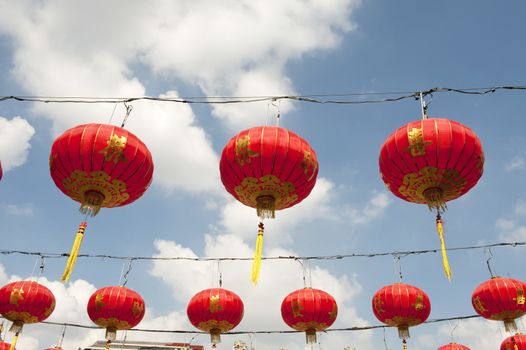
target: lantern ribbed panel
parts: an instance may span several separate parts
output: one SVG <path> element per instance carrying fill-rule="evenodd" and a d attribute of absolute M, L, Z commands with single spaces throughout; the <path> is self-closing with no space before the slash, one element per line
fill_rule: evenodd
<path fill-rule="evenodd" d="M 266 195 L 272 196 L 276 200 L 275 210 L 285 209 L 302 201 L 312 190 L 315 184 L 318 171 L 318 165 L 315 152 L 306 141 L 294 133 L 284 128 L 269 126 L 255 127 L 241 132 L 228 141 L 221 155 L 220 166 L 221 179 L 227 191 L 243 204 L 256 208 L 258 207 L 257 198 Z"/>
<path fill-rule="evenodd" d="M 500 350 L 526 350 L 526 335 L 522 334 L 516 334 L 507 338 L 501 343 Z"/>
<path fill-rule="evenodd" d="M 18 281 L 7 284 L 0 289 L 0 312 L 6 319 L 15 323 L 26 324 L 41 322 L 49 317 L 55 308 L 55 298 L 51 291 L 46 287 L 34 281 Z"/>
<path fill-rule="evenodd" d="M 437 350 L 471 350 L 468 347 L 460 344 L 454 343 L 450 343 L 450 344 L 439 347 Z"/>
<path fill-rule="evenodd" d="M 483 172 L 484 155 L 480 141 L 473 131 L 460 123 L 446 119 L 431 118 L 412 122 L 401 127 L 388 137 L 381 149 L 379 160 L 380 172 L 383 180 L 391 192 L 397 196 L 409 202 L 428 204 L 432 207 L 442 205 L 446 202 L 457 198 L 467 192 L 477 183 Z M 441 192 L 439 200 L 435 201 L 429 199 L 437 196 L 437 191 Z"/>
<path fill-rule="evenodd" d="M 151 155 L 145 144 L 129 131 L 116 126 L 104 124 L 85 124 L 67 130 L 54 141 L 50 156 L 50 173 L 56 185 L 64 194 L 81 203 L 85 203 L 86 192 L 94 191 L 103 195 L 104 199 L 100 207 L 114 207 L 126 205 L 138 199 L 150 185 L 154 168 Z"/>
<path fill-rule="evenodd" d="M 90 318 L 94 323 L 101 327 L 114 330 L 126 330 L 134 327 L 139 324 L 143 317 L 145 312 L 145 304 L 143 298 L 136 292 L 128 288 L 120 286 L 109 286 L 100 289 L 93 293 L 88 302 L 87 311 Z"/>
<path fill-rule="evenodd" d="M 507 278 L 495 277 L 480 284 L 474 291 L 472 295 L 472 305 L 478 314 L 487 319 L 500 321 L 511 320 L 521 317 L 526 313 L 525 296 L 525 291 L 526 287 L 525 283 L 519 280 L 511 278 Z"/>
<path fill-rule="evenodd" d="M 429 316 L 431 309 L 430 300 L 426 293 L 419 288 L 411 285 L 400 283 L 385 286 L 375 293 L 372 300 L 372 305 L 373 311 L 378 320 L 390 326 L 398 327 L 403 329 L 423 323 Z"/>
<path fill-rule="evenodd" d="M 214 288 L 201 291 L 192 297 L 187 306 L 187 314 L 190 321 L 195 327 L 203 331 L 208 332 L 216 329 L 221 332 L 225 332 L 230 330 L 237 326 L 242 320 L 244 312 L 244 306 L 240 297 L 236 294 L 228 290 L 221 288 Z"/>
<path fill-rule="evenodd" d="M 329 294 L 321 290 L 312 288 L 305 288 L 294 291 L 285 297 L 281 305 L 281 312 L 283 320 L 287 325 L 296 330 L 303 331 L 311 330 L 322 331 L 331 326 L 336 320 L 338 309 L 335 299 Z"/>

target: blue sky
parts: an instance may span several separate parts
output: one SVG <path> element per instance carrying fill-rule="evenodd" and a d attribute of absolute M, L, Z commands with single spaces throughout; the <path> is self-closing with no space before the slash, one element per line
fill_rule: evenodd
<path fill-rule="evenodd" d="M 485 1 L 446 2 L 329 0 L 323 1 L 292 0 L 255 3 L 242 1 L 158 1 L 155 6 L 134 2 L 0 1 L 0 95 L 77 96 L 236 96 L 417 91 L 439 86 L 459 88 L 525 84 L 523 19 L 526 14 L 526 5 L 519 1 L 500 3 Z M 126 207 L 104 210 L 89 223 L 81 253 L 148 256 L 250 256 L 257 230 L 256 212 L 235 203 L 221 186 L 217 159 L 227 139 L 246 127 L 271 123 L 277 108 L 266 103 L 219 106 L 135 102 L 127 127 L 141 138 L 153 153 L 156 170 L 152 187 L 138 201 Z M 386 104 L 338 105 L 280 102 L 281 124 L 305 138 L 317 152 L 320 168 L 318 184 L 310 197 L 297 207 L 280 213 L 267 226 L 264 254 L 325 255 L 439 248 L 433 216 L 426 207 L 407 203 L 388 193 L 378 174 L 378 153 L 385 138 L 399 126 L 420 118 L 420 103 L 410 99 Z M 56 189 L 49 175 L 48 157 L 53 139 L 68 127 L 87 122 L 108 122 L 115 105 L 37 104 L 8 101 L 0 102 L 0 155 L 5 174 L 0 184 L 1 249 L 53 252 L 68 252 L 81 217 L 77 204 Z M 429 108 L 430 116 L 454 119 L 472 128 L 480 138 L 486 155 L 485 172 L 477 186 L 462 198 L 450 203 L 445 218 L 447 246 L 454 247 L 505 241 L 526 241 L 526 145 L 523 91 L 504 91 L 482 96 L 435 93 Z M 127 285 L 146 299 L 148 313 L 140 328 L 194 330 L 185 318 L 186 303 L 198 290 L 217 285 L 217 265 L 206 262 L 135 262 Z M 369 302 L 376 289 L 397 281 L 394 260 L 390 256 L 309 263 L 313 285 L 334 295 L 341 309 L 335 328 L 377 324 Z M 439 253 L 401 258 L 405 282 L 419 286 L 429 294 L 432 306 L 431 319 L 473 314 L 470 297 L 474 288 L 489 277 L 483 250 L 449 253 L 454 278 L 450 285 L 443 275 Z M 245 318 L 236 330 L 287 330 L 280 317 L 279 304 L 288 293 L 303 286 L 301 268 L 297 262 L 263 263 L 261 283 L 255 288 L 249 284 L 249 263 L 222 262 L 223 286 L 237 293 L 245 300 Z M 47 259 L 41 281 L 51 287 L 59 299 L 53 321 L 90 324 L 84 311 L 88 296 L 97 288 L 119 283 L 123 264 L 113 260 L 79 259 L 71 283 L 63 287 L 58 281 L 65 259 Z M 459 323 L 453 339 L 477 350 L 495 349 L 506 336 L 498 323 L 474 319 Z M 322 334 L 319 348 L 342 349 L 345 345 L 362 349 L 383 347 L 383 331 Z M 452 324 L 443 323 L 413 328 L 410 347 L 425 350 L 449 343 Z M 524 279 L 524 248 L 494 248 L 494 268 L 499 275 Z M 1 256 L 2 281 L 39 275 L 35 258 L 24 256 Z M 61 327 L 34 326 L 24 331 L 20 346 L 30 350 L 54 345 Z M 257 336 L 258 348 L 303 349 L 302 335 Z M 68 329 L 64 347 L 80 347 L 103 337 L 103 332 Z M 400 347 L 395 330 L 386 330 L 389 348 Z M 119 103 L 112 121 L 120 124 L 125 108 Z M 163 341 L 185 341 L 191 336 L 165 335 Z M 229 349 L 236 337 L 228 336 L 220 349 Z M 128 337 L 147 338 L 153 335 L 130 333 Z M 208 345 L 208 338 L 200 336 L 196 341 Z"/>

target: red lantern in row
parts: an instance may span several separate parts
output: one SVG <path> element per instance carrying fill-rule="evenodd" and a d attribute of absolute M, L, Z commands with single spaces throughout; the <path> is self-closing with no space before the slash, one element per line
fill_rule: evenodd
<path fill-rule="evenodd" d="M 520 334 L 516 334 L 507 338 L 501 343 L 500 350 L 526 350 L 526 335 Z"/>
<path fill-rule="evenodd" d="M 125 129 L 111 125 L 101 124 L 85 124 L 67 130 L 55 140 L 52 146 L 49 162 L 51 176 L 57 187 L 65 194 L 81 204 L 80 211 L 88 215 L 95 216 L 102 207 L 110 208 L 126 205 L 141 197 L 150 185 L 154 168 L 151 155 L 144 143 L 133 134 Z M 62 276 L 62 281 L 68 281 L 78 254 L 86 226 L 84 221 L 80 226 L 65 270 Z"/>
<path fill-rule="evenodd" d="M 111 342 L 116 339 L 116 334 L 117 330 L 128 330 L 140 323 L 145 313 L 145 303 L 143 299 L 139 294 L 132 290 L 122 286 L 109 286 L 100 289 L 93 293 L 88 302 L 87 311 L 90 318 L 94 323 L 101 327 L 106 329 L 106 336 L 107 342 L 106 349 L 109 349 Z"/>
<path fill-rule="evenodd" d="M 526 313 L 525 294 L 526 284 L 520 280 L 509 278 L 494 277 L 482 283 L 475 289 L 472 295 L 472 304 L 478 314 L 485 318 L 490 320 L 503 321 L 505 326 L 505 330 L 509 332 L 516 332 L 517 328 L 514 319 L 521 317 Z"/>
<path fill-rule="evenodd" d="M 296 330 L 306 332 L 306 343 L 311 344 L 316 343 L 316 331 L 323 331 L 329 327 L 335 322 L 338 312 L 338 308 L 335 299 L 329 294 L 319 289 L 307 288 L 303 288 L 295 291 L 286 296 L 281 305 L 281 312 L 283 320 L 287 325 Z"/>
<path fill-rule="evenodd" d="M 437 212 L 436 224 L 440 239 L 445 273 L 448 279 L 451 280 L 451 273 L 446 253 L 441 216 L 441 212 L 445 211 L 447 202 L 456 199 L 470 190 L 480 178 L 483 172 L 484 156 L 480 141 L 475 133 L 469 128 L 460 123 L 446 119 L 431 118 L 412 122 L 401 127 L 388 137 L 381 149 L 379 160 L 379 164 L 381 176 L 387 187 L 395 196 L 410 202 L 424 204 Z"/>
<path fill-rule="evenodd" d="M 55 308 L 55 298 L 51 291 L 46 287 L 34 281 L 18 281 L 7 284 L 0 289 L 0 312 L 5 319 L 13 322 L 10 331 L 15 333 L 11 346 L 11 350 L 15 348 L 19 334 L 22 330 L 24 324 L 38 323 L 48 318 Z"/>
<path fill-rule="evenodd" d="M 0 350 L 10 350 L 11 346 L 11 344 L 1 341 L 0 342 Z"/>
<path fill-rule="evenodd" d="M 201 291 L 192 297 L 187 306 L 187 314 L 190 321 L 195 327 L 203 331 L 211 333 L 211 342 L 215 344 L 221 342 L 220 334 L 228 331 L 236 327 L 242 320 L 244 313 L 244 306 L 242 301 L 238 295 L 228 290 L 221 288 L 213 288 Z"/>
<path fill-rule="evenodd" d="M 305 140 L 289 130 L 279 127 L 266 126 L 252 128 L 241 132 L 228 141 L 221 155 L 220 166 L 221 179 L 227 191 L 243 204 L 257 209 L 257 214 L 261 220 L 265 218 L 274 218 L 276 210 L 286 209 L 299 203 L 309 195 L 315 185 L 318 172 L 318 164 L 315 152 Z M 264 225 L 260 221 L 252 272 L 252 281 L 256 284 L 258 280 L 262 249 Z"/>
<path fill-rule="evenodd" d="M 3 176 L 3 172 L 1 164 L 1 161 L 0 164 L 0 180 L 1 180 Z"/>
<path fill-rule="evenodd" d="M 450 343 L 450 344 L 439 347 L 437 350 L 471 350 L 468 347 L 460 344 L 454 343 Z"/>
<path fill-rule="evenodd" d="M 372 306 L 374 314 L 378 320 L 390 326 L 397 327 L 400 339 L 403 339 L 404 349 L 406 349 L 406 339 L 410 337 L 409 331 L 409 327 L 418 325 L 426 321 L 429 316 L 431 309 L 430 300 L 426 293 L 419 288 L 411 285 L 400 283 L 385 286 L 375 293 L 372 300 Z"/>

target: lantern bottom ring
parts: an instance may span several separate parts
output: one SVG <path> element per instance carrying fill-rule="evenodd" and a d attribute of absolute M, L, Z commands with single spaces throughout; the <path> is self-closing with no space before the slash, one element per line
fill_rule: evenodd
<path fill-rule="evenodd" d="M 311 329 L 306 331 L 306 343 L 309 344 L 316 344 L 317 342 L 317 340 L 316 331 Z"/>
<path fill-rule="evenodd" d="M 215 344 L 216 344 L 221 342 L 221 339 L 220 335 L 221 333 L 220 329 L 215 328 L 210 330 L 211 340 L 212 343 Z"/>

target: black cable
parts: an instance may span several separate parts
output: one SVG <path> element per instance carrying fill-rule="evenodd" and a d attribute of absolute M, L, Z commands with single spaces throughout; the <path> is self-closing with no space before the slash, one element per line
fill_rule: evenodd
<path fill-rule="evenodd" d="M 158 97 L 146 96 L 124 97 L 78 97 L 72 96 L 68 97 L 58 96 L 0 96 L 0 102 L 11 100 L 22 102 L 63 103 L 84 103 L 88 104 L 105 103 L 127 103 L 142 100 L 161 102 L 170 102 L 190 104 L 228 104 L 247 103 L 283 100 L 293 100 L 303 102 L 322 104 L 360 104 L 383 103 L 394 102 L 407 99 L 418 99 L 421 95 L 426 96 L 433 93 L 454 93 L 474 95 L 483 95 L 495 92 L 499 90 L 526 90 L 526 85 L 517 85 L 514 86 L 474 87 L 468 88 L 459 88 L 437 87 L 421 91 L 379 92 L 351 93 L 316 94 L 294 95 L 254 96 L 247 96 L 241 97 L 237 96 L 205 96 L 183 97 L 179 98 L 173 97 Z M 352 100 L 320 99 L 326 97 L 378 96 L 381 95 L 400 95 L 382 99 L 356 100 Z"/>
<path fill-rule="evenodd" d="M 399 256 L 403 257 L 411 255 L 418 255 L 432 253 L 437 253 L 441 251 L 440 249 L 427 249 L 423 250 L 401 251 L 370 253 L 356 253 L 320 256 L 276 256 L 262 257 L 262 260 L 339 260 L 349 258 L 357 258 L 362 257 L 369 258 L 385 256 Z M 99 254 L 79 254 L 77 258 L 95 258 L 104 259 L 127 260 L 131 262 L 142 260 L 151 260 L 170 261 L 174 260 L 197 261 L 252 261 L 254 257 L 183 257 L 179 256 L 175 257 L 128 256 L 123 256 Z M 499 243 L 493 243 L 481 245 L 455 247 L 445 249 L 448 251 L 457 251 L 483 249 L 498 247 L 512 247 L 525 246 L 526 242 L 503 242 Z M 0 254 L 5 255 L 20 255 L 39 256 L 43 258 L 55 258 L 57 259 L 69 257 L 69 253 L 51 253 L 16 250 L 0 250 Z"/>
<path fill-rule="evenodd" d="M 284 334 L 303 333 L 302 331 L 292 330 L 285 330 L 281 331 L 273 330 L 257 330 L 255 331 L 233 331 L 222 333 L 222 335 L 231 335 L 254 334 Z M 208 334 L 208 332 L 198 331 L 175 330 L 155 329 L 134 328 L 127 331 L 140 332 L 162 333 L 185 334 Z M 384 328 L 390 328 L 390 326 L 384 325 L 373 325 L 371 326 L 356 326 L 340 328 L 330 328 L 323 331 L 324 332 L 334 332 L 357 331 L 363 331 Z M 444 318 L 430 319 L 422 323 L 424 324 L 429 324 L 449 321 L 470 319 L 475 318 L 480 318 L 480 315 L 469 315 L 465 316 L 460 316 Z M 86 325 L 79 324 L 59 322 L 43 321 L 42 324 L 57 325 L 77 328 L 90 329 L 104 329 L 98 326 Z"/>

